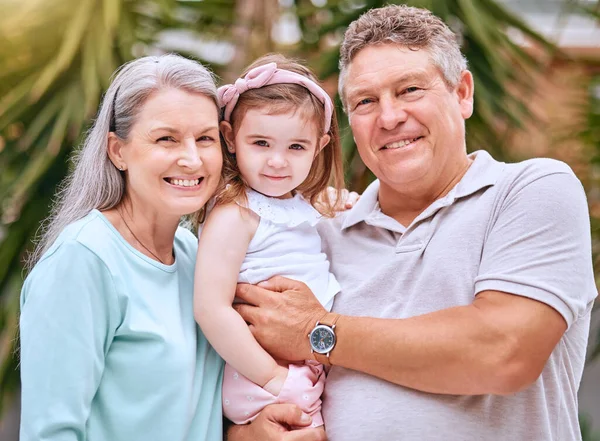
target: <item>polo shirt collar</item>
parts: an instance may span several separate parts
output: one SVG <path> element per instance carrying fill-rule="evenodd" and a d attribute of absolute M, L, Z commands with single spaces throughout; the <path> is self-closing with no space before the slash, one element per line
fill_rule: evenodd
<path fill-rule="evenodd" d="M 353 208 L 348 211 L 345 219 L 342 225 L 342 230 L 348 228 L 366 220 L 369 215 L 378 210 L 378 195 L 380 184 L 380 180 L 376 180 L 370 184 L 360 197 L 353 207 Z"/>
<path fill-rule="evenodd" d="M 504 170 L 505 163 L 496 161 L 486 150 L 479 150 L 467 155 L 474 161 L 457 185 L 452 189 L 450 193 L 454 193 L 453 197 L 456 199 L 467 196 L 476 192 L 483 188 L 495 185 Z"/>
<path fill-rule="evenodd" d="M 440 208 L 450 205 L 457 199 L 468 196 L 486 187 L 495 185 L 504 168 L 505 164 L 494 160 L 489 153 L 483 150 L 479 150 L 468 155 L 474 161 L 461 180 L 448 194 L 432 203 L 424 212 L 419 215 L 415 221 L 420 220 L 431 215 Z M 394 220 L 379 211 L 378 195 L 380 184 L 379 180 L 375 180 L 366 189 L 352 209 L 348 211 L 342 226 L 342 230 L 353 226 L 361 222 L 371 224 L 370 220 L 375 220 L 374 216 L 380 222 L 385 221 L 385 228 L 403 233 L 406 228 Z M 384 220 L 380 218 L 386 218 L 390 221 Z"/>

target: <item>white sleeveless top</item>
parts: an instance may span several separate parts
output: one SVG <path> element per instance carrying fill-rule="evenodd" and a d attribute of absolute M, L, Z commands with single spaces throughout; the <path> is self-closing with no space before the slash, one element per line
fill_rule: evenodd
<path fill-rule="evenodd" d="M 325 308 L 331 310 L 333 298 L 341 289 L 334 275 L 329 271 L 330 265 L 321 247 L 321 240 L 316 228 L 321 215 L 298 193 L 291 199 L 280 199 L 266 196 L 253 190 L 247 190 L 248 208 L 260 217 L 259 225 L 249 245 L 246 256 L 239 273 L 238 282 L 255 284 L 277 275 L 300 281 L 306 284 Z"/>

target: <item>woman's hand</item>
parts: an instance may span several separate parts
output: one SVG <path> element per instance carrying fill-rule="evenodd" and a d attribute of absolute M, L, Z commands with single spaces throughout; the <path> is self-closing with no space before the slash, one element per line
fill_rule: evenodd
<path fill-rule="evenodd" d="M 296 406 L 292 404 L 274 404 L 266 407 L 262 410 L 256 419 L 249 424 L 233 426 L 227 431 L 226 441 L 233 441 L 326 441 L 327 439 L 323 428 L 308 428 L 300 430 L 292 430 L 291 427 L 306 427 L 310 425 L 312 420 L 310 416 L 304 413 Z"/>

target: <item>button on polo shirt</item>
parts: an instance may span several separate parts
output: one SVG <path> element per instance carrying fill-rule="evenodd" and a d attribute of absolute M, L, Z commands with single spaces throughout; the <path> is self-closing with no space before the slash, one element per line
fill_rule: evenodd
<path fill-rule="evenodd" d="M 380 211 L 377 200 L 380 182 L 375 181 L 364 193 L 353 209 L 319 225 L 323 245 L 342 290 L 336 297 L 333 311 L 341 314 L 387 318 L 406 318 L 471 303 L 480 291 L 495 290 L 528 297 L 549 304 L 563 316 L 569 328 L 552 354 L 539 380 L 525 390 L 511 396 L 456 396 L 429 394 L 395 385 L 362 373 L 334 366 L 328 376 L 323 410 L 329 439 L 333 441 L 374 440 L 435 440 L 444 438 L 463 441 L 478 440 L 580 440 L 577 416 L 577 390 L 583 368 L 592 302 L 596 295 L 591 259 L 591 244 L 586 200 L 581 184 L 566 164 L 548 159 L 537 159 L 515 164 L 497 162 L 484 150 L 469 155 L 473 162 L 459 183 L 445 196 L 434 202 L 409 225 L 404 226 Z"/>

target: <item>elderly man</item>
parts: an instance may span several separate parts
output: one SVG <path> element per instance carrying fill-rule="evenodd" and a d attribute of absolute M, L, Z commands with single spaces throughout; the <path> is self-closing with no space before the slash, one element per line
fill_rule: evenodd
<path fill-rule="evenodd" d="M 577 414 L 577 393 L 583 369 L 592 303 L 597 294 L 592 269 L 589 222 L 584 189 L 567 165 L 553 160 L 537 159 L 515 164 L 498 163 L 483 149 L 467 155 L 464 122 L 473 112 L 473 79 L 450 28 L 428 11 L 404 6 L 390 6 L 369 11 L 349 26 L 341 50 L 340 91 L 360 156 L 377 178 L 353 209 L 321 225 L 324 247 L 342 287 L 331 314 L 322 309 L 304 284 L 277 277 L 257 287 L 240 284 L 237 294 L 253 305 L 237 306 L 260 343 L 277 358 L 297 360 L 314 358 L 332 366 L 328 376 L 324 401 L 325 426 L 330 441 L 377 440 L 581 440 Z"/>

